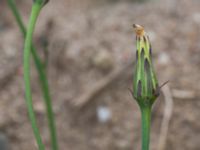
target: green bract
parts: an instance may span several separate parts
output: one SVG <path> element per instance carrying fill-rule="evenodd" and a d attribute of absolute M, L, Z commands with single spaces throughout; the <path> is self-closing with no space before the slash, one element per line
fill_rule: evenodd
<path fill-rule="evenodd" d="M 43 6 L 47 4 L 49 1 L 50 0 L 33 0 L 34 3 L 38 3 L 38 4 Z"/>
<path fill-rule="evenodd" d="M 149 38 L 145 32 L 143 27 L 139 25 L 135 25 L 135 23 L 133 26 L 135 30 L 136 34 L 136 45 L 137 49 L 136 54 L 136 65 L 134 73 L 133 88 L 133 95 L 136 100 L 141 107 L 144 106 L 151 106 L 154 102 L 157 97 L 158 97 L 159 93 L 159 88 L 158 83 L 154 70 L 152 60 L 152 52 L 151 45 L 149 39 Z"/>

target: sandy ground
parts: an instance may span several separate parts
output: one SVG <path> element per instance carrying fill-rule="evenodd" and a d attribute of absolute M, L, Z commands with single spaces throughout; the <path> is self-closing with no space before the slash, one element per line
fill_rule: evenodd
<path fill-rule="evenodd" d="M 200 117 L 200 95 L 199 91 L 200 71 L 200 43 L 200 14 L 199 10 L 200 4 L 199 0 L 160 0 L 144 3 L 140 3 L 122 0 L 109 2 L 83 1 L 69 1 L 62 0 L 58 1 L 51 1 L 43 10 L 39 20 L 34 38 L 40 54 L 43 55 L 44 46 L 42 41 L 47 40 L 49 54 L 48 73 L 57 127 L 60 149 L 65 150 L 140 150 L 140 114 L 139 109 L 136 103 L 132 98 L 128 90 L 132 85 L 132 74 L 133 66 L 122 73 L 119 78 L 110 84 L 87 103 L 82 105 L 81 109 L 74 105 L 78 103 L 81 97 L 84 97 L 116 69 L 122 68 L 135 59 L 135 36 L 132 30 L 132 24 L 137 23 L 143 25 L 148 33 L 152 42 L 154 61 L 160 84 L 168 80 L 174 103 L 173 114 L 169 126 L 165 150 L 199 150 L 200 146 L 199 142 L 200 136 L 200 123 L 198 120 Z M 2 2 L 0 8 L 4 13 L 0 13 L 0 99 L 0 132 L 8 138 L 11 150 L 37 150 L 28 117 L 24 99 L 22 65 L 22 59 L 23 39 L 6 4 Z M 38 82 L 36 71 L 33 68 L 32 75 L 32 80 L 33 98 L 39 126 L 47 149 L 51 149 L 48 136 L 48 130 L 45 117 L 45 112 Z M 160 128 L 163 116 L 164 100 L 165 98 L 162 93 L 154 107 L 152 120 L 151 150 L 157 150 L 160 133 Z M 27 23 L 31 3 L 20 0 L 19 6 L 24 18 Z M 101 108 L 108 110 L 109 116 L 103 123 L 98 116 L 98 113 Z"/>

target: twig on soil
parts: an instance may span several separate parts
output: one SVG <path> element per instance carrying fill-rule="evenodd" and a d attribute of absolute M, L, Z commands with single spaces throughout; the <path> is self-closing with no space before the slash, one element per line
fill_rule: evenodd
<path fill-rule="evenodd" d="M 160 133 L 158 146 L 157 150 L 164 150 L 166 145 L 168 131 L 169 125 L 170 120 L 172 115 L 173 109 L 173 100 L 172 95 L 170 89 L 168 85 L 165 85 L 162 89 L 164 95 L 165 103 L 164 114 L 161 126 L 161 130 Z"/>
<path fill-rule="evenodd" d="M 83 107 L 93 100 L 94 100 L 94 97 L 101 93 L 104 90 L 115 81 L 124 74 L 132 74 L 132 69 L 131 69 L 133 65 L 133 60 L 123 67 L 118 68 L 113 70 L 113 71 L 104 78 L 99 81 L 90 89 L 79 97 L 77 100 L 73 101 L 72 100 L 72 105 L 77 106 L 75 107 L 81 108 Z M 131 72 L 129 71 L 130 69 L 131 71 Z"/>
<path fill-rule="evenodd" d="M 174 89 L 173 88 L 172 93 L 173 97 L 180 99 L 192 99 L 196 97 L 196 95 L 195 91 L 188 90 Z"/>

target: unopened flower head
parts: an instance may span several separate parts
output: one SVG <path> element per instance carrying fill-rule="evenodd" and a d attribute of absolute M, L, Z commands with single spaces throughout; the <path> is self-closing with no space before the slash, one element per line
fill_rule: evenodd
<path fill-rule="evenodd" d="M 151 46 L 148 35 L 147 35 L 142 26 L 135 24 L 134 23 L 133 27 L 135 31 L 136 35 L 136 49 L 137 47 L 136 56 L 136 67 L 134 72 L 133 91 L 133 95 L 136 100 L 141 107 L 142 104 L 142 106 L 146 105 L 151 106 L 159 94 L 159 88 L 158 83 L 154 70 L 152 60 L 152 51 Z"/>

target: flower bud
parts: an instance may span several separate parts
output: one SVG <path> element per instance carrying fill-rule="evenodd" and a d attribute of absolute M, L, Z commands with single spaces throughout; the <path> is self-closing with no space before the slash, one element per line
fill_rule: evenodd
<path fill-rule="evenodd" d="M 154 70 L 152 60 L 152 51 L 151 46 L 148 35 L 147 35 L 142 26 L 134 24 L 133 27 L 135 31 L 136 35 L 136 45 L 137 49 L 136 54 L 136 65 L 134 73 L 133 88 L 133 95 L 136 100 L 140 106 L 151 106 L 159 95 L 159 87 L 158 83 Z"/>

